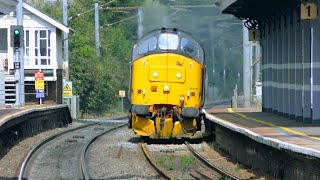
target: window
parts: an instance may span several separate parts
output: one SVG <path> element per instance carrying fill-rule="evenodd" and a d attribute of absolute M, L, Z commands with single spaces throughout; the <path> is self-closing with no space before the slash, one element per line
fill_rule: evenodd
<path fill-rule="evenodd" d="M 51 59 L 51 54 L 50 50 L 51 44 L 50 40 L 51 30 L 36 30 L 35 33 L 35 54 L 36 58 L 35 61 L 35 65 L 39 65 L 40 62 L 41 64 L 42 65 L 49 65 L 51 64 L 50 57 Z"/>
<path fill-rule="evenodd" d="M 26 65 L 30 65 L 30 32 L 31 31 L 27 30 L 25 32 L 25 59 Z"/>
<path fill-rule="evenodd" d="M 177 50 L 179 42 L 179 40 L 178 35 L 174 34 L 161 34 L 159 38 L 159 48 L 162 50 Z"/>
<path fill-rule="evenodd" d="M 3 53 L 7 53 L 8 49 L 8 30 L 5 28 L 0 28 L 0 52 Z"/>
<path fill-rule="evenodd" d="M 156 50 L 157 43 L 157 39 L 156 37 L 152 37 L 143 42 L 139 45 L 138 52 L 140 55 Z"/>
<path fill-rule="evenodd" d="M 185 52 L 186 53 L 192 57 L 197 58 L 198 58 L 199 54 L 199 49 L 195 43 L 186 38 L 182 38 L 181 41 L 181 51 Z"/>
<path fill-rule="evenodd" d="M 35 32 L 35 65 L 38 65 L 38 55 L 39 57 L 38 53 L 39 55 L 38 51 L 39 47 L 38 42 L 38 35 L 39 31 L 37 29 Z"/>

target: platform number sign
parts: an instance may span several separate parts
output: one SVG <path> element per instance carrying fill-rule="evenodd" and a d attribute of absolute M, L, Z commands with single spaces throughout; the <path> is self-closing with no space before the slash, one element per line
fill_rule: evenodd
<path fill-rule="evenodd" d="M 260 30 L 256 29 L 252 29 L 254 30 L 249 30 L 249 41 L 260 41 Z"/>
<path fill-rule="evenodd" d="M 309 20 L 316 19 L 317 17 L 317 5 L 313 3 L 304 3 L 306 4 L 301 4 L 301 20 Z"/>

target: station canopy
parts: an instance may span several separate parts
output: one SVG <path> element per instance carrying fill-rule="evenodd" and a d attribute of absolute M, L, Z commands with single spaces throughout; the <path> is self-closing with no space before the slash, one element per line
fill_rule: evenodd
<path fill-rule="evenodd" d="M 13 11 L 16 10 L 16 6 L 18 2 L 17 0 L 0 0 L 0 14 L 8 14 Z"/>
<path fill-rule="evenodd" d="M 289 9 L 296 8 L 300 7 L 300 1 L 298 0 L 220 0 L 219 4 L 222 9 L 222 12 L 226 14 L 231 14 L 241 19 L 246 18 L 255 19 L 257 20 L 266 18 L 274 15 L 278 13 L 284 12 Z"/>

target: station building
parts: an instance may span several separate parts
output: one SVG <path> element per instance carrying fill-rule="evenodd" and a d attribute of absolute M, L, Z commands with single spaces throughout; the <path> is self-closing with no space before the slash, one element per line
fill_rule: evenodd
<path fill-rule="evenodd" d="M 251 32 L 255 33 L 262 47 L 262 63 L 263 85 L 263 111 L 272 113 L 309 124 L 320 125 L 320 24 L 318 12 L 320 5 L 320 0 L 312 0 L 308 1 L 302 0 L 283 0 L 279 1 L 273 0 L 263 0 L 259 1 L 253 0 L 222 0 L 215 3 L 221 6 L 223 13 L 231 14 L 240 19 L 245 20 L 245 24 Z"/>
<path fill-rule="evenodd" d="M 63 70 L 62 68 L 63 64 L 62 53 L 63 33 L 69 33 L 69 28 L 53 19 L 30 5 L 24 2 L 23 7 L 24 47 L 23 45 L 24 55 L 25 91 L 25 103 L 37 101 L 35 94 L 35 83 L 34 72 L 40 69 L 44 72 L 45 90 L 45 101 L 49 101 L 60 104 L 62 101 L 62 82 Z M 18 2 L 12 0 L 3 2 L 0 0 L 0 71 L 2 71 L 5 77 L 5 87 L 4 91 L 6 104 L 15 104 L 15 79 L 14 74 L 15 70 L 14 63 L 14 51 L 10 44 L 10 25 L 17 25 L 17 18 L 15 13 L 16 3 Z"/>

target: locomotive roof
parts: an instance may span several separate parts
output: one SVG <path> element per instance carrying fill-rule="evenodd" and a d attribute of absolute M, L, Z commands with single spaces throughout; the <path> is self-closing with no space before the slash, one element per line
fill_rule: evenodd
<path fill-rule="evenodd" d="M 146 34 L 141 38 L 139 40 L 133 47 L 132 52 L 132 61 L 151 54 L 160 53 L 174 53 L 189 57 L 197 61 L 202 64 L 204 63 L 204 50 L 200 43 L 193 38 L 190 34 L 175 28 L 160 28 L 162 29 L 157 29 L 150 32 Z"/>
<path fill-rule="evenodd" d="M 176 33 L 182 34 L 189 37 L 190 38 L 194 40 L 200 44 L 199 41 L 198 41 L 194 38 L 193 37 L 191 34 L 184 31 L 180 30 L 176 28 L 164 28 L 164 27 L 160 29 L 156 29 L 149 32 L 143 35 L 136 43 L 137 44 L 140 40 L 144 39 L 144 38 L 154 34 L 154 35 L 158 34 L 167 33 L 174 34 L 178 34 Z"/>

